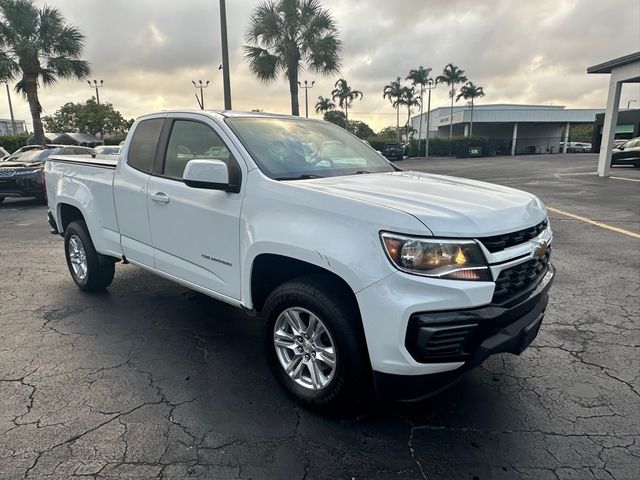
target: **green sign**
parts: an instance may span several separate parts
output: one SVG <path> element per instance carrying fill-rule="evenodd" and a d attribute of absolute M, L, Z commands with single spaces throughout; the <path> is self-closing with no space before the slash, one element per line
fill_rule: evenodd
<path fill-rule="evenodd" d="M 634 125 L 632 124 L 617 124 L 616 126 L 615 133 L 618 134 L 633 134 L 634 132 Z M 600 129 L 600 134 L 602 134 L 603 126 L 601 126 Z"/>

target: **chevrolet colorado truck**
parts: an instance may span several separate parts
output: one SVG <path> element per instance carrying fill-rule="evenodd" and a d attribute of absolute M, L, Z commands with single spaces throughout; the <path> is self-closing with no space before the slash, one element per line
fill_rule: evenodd
<path fill-rule="evenodd" d="M 544 206 L 536 196 L 514 189 L 465 179 L 401 170 L 356 137 L 329 122 L 271 114 L 234 112 L 174 111 L 146 115 L 136 120 L 118 158 L 51 156 L 44 167 L 52 232 L 63 236 L 67 263 L 73 281 L 84 291 L 97 291 L 110 286 L 116 262 L 131 263 L 187 287 L 259 315 L 264 323 L 267 358 L 279 382 L 301 403 L 319 408 L 350 409 L 377 394 L 401 400 L 417 399 L 440 390 L 496 352 L 521 353 L 537 335 L 549 298 L 548 294 L 555 272 L 550 260 L 552 233 Z"/>

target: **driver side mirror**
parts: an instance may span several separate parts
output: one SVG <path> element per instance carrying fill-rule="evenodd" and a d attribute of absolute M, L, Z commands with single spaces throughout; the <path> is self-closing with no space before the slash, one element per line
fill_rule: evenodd
<path fill-rule="evenodd" d="M 186 185 L 190 187 L 195 188 L 218 190 L 237 193 L 240 187 L 230 183 L 229 178 L 229 171 L 226 163 L 219 160 L 213 160 L 199 159 L 189 161 L 186 166 L 183 173 L 183 180 Z"/>

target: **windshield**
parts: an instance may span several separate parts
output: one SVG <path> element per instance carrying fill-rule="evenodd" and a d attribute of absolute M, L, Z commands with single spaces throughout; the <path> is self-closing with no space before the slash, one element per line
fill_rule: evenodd
<path fill-rule="evenodd" d="M 62 152 L 62 148 L 46 148 L 41 150 L 30 150 L 22 153 L 17 159 L 17 161 L 27 163 L 35 163 L 44 161 L 47 158 L 52 155 L 60 154 Z"/>
<path fill-rule="evenodd" d="M 310 120 L 283 118 L 253 118 L 230 118 L 227 122 L 264 173 L 269 177 L 280 180 L 327 177 L 365 173 L 390 172 L 394 171 L 393 166 L 368 145 L 339 127 L 327 122 Z"/>

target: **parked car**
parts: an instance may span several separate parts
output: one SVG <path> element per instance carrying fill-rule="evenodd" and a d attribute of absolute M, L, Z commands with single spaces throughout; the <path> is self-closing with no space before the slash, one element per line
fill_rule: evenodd
<path fill-rule="evenodd" d="M 121 150 L 121 146 L 107 145 L 100 145 L 95 147 L 94 146 L 94 150 L 96 154 L 97 155 L 119 155 Z"/>
<path fill-rule="evenodd" d="M 46 192 L 43 176 L 44 164 L 48 157 L 55 154 L 74 155 L 89 155 L 93 153 L 93 149 L 75 146 L 55 145 L 33 146 L 15 152 L 0 164 L 0 203 L 7 197 L 35 197 L 44 203 L 46 199 Z"/>
<path fill-rule="evenodd" d="M 640 167 L 640 136 L 627 141 L 623 144 L 613 150 L 612 155 L 611 164 L 612 166 L 625 165 L 632 165 L 635 167 Z"/>
<path fill-rule="evenodd" d="M 404 149 L 403 145 L 395 143 L 386 143 L 383 147 L 382 151 L 382 155 L 387 159 L 391 161 L 399 161 L 403 160 L 404 156 Z"/>
<path fill-rule="evenodd" d="M 259 315 L 264 322 L 267 357 L 277 379 L 300 403 L 320 408 L 349 409 L 368 398 L 372 390 L 394 398 L 409 399 L 435 393 L 496 352 L 520 353 L 534 340 L 541 325 L 555 271 L 550 259 L 553 236 L 543 203 L 533 195 L 510 188 L 476 181 L 400 170 L 344 129 L 324 121 L 256 113 L 178 111 L 149 114 L 136 120 L 119 157 L 87 159 L 54 155 L 45 164 L 51 230 L 63 236 L 67 263 L 72 279 L 82 291 L 101 291 L 113 282 L 115 262 L 131 263 L 187 287 Z"/>
<path fill-rule="evenodd" d="M 567 142 L 567 153 L 590 153 L 592 148 L 591 143 L 581 142 Z M 560 151 L 562 151 L 565 142 L 560 142 Z"/>

